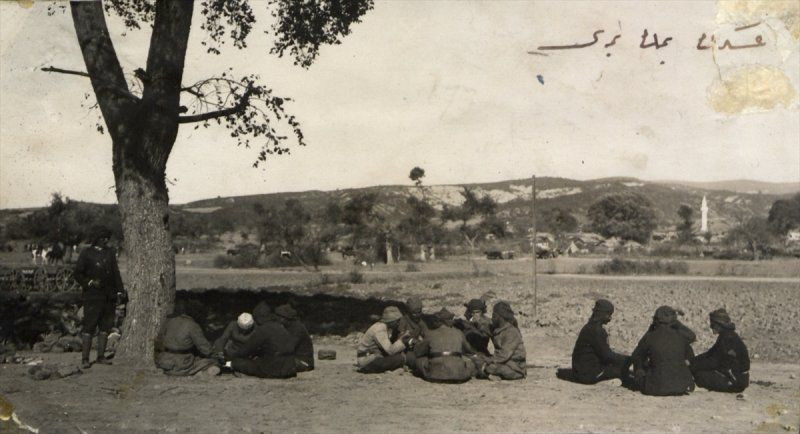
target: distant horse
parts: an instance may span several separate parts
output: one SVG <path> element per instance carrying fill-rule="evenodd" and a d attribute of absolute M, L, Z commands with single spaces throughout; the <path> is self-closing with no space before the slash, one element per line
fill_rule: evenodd
<path fill-rule="evenodd" d="M 50 264 L 64 263 L 65 250 L 60 243 L 54 243 L 47 253 L 45 254 L 46 262 Z"/>

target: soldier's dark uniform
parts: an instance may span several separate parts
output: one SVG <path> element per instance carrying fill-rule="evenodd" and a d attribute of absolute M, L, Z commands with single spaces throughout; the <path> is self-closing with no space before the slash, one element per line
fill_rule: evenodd
<path fill-rule="evenodd" d="M 749 377 L 750 361 L 747 347 L 735 331 L 735 327 L 724 309 L 718 309 L 710 314 L 712 324 L 718 325 L 719 334 L 715 343 L 707 352 L 697 356 L 692 360 L 691 367 L 697 386 L 705 388 L 709 390 L 722 392 L 739 393 L 745 390 L 749 385 Z"/>
<path fill-rule="evenodd" d="M 78 258 L 74 271 L 74 277 L 83 289 L 83 323 L 82 332 L 83 348 L 82 361 L 85 367 L 88 363 L 92 336 L 98 329 L 98 363 L 106 363 L 104 356 L 108 333 L 114 325 L 118 294 L 123 298 L 127 298 L 125 292 L 117 263 L 114 248 L 94 244 L 83 250 Z M 111 235 L 107 232 L 101 231 L 97 235 L 97 239 L 107 238 Z"/>
<path fill-rule="evenodd" d="M 662 306 L 657 310 L 655 315 L 656 323 L 655 327 L 644 335 L 631 356 L 636 374 L 636 386 L 646 395 L 662 396 L 679 395 L 687 394 L 694 390 L 694 381 L 688 365 L 693 355 L 690 344 L 684 335 L 672 326 L 677 319 L 675 311 L 667 306 Z"/>
<path fill-rule="evenodd" d="M 591 318 L 581 330 L 575 344 L 572 355 L 572 361 L 573 377 L 575 381 L 586 384 L 593 384 L 614 378 L 627 379 L 625 372 L 628 366 L 628 357 L 611 350 L 608 340 L 608 335 L 603 326 L 604 321 L 609 320 L 614 309 L 610 301 L 600 299 L 596 302 Z"/>
<path fill-rule="evenodd" d="M 418 344 L 414 351 L 416 356 L 414 369 L 416 374 L 428 381 L 446 383 L 463 383 L 472 378 L 476 372 L 475 363 L 466 355 L 474 353 L 462 332 L 450 325 L 454 315 L 445 309 L 443 309 L 434 315 L 432 327 L 427 331 L 425 339 Z"/>
<path fill-rule="evenodd" d="M 261 302 L 253 311 L 253 315 L 256 325 L 250 336 L 239 349 L 231 354 L 232 368 L 236 371 L 248 375 L 265 378 L 284 378 L 295 377 L 297 373 L 294 354 L 295 340 L 278 320 L 272 315 L 268 306 Z"/>
<path fill-rule="evenodd" d="M 162 341 L 163 350 L 156 355 L 156 366 L 164 371 L 165 375 L 176 376 L 190 376 L 214 368 L 208 372 L 215 375 L 219 372 L 217 360 L 211 358 L 213 347 L 205 337 L 199 324 L 190 316 L 184 313 L 177 313 L 170 316 L 164 325 L 165 329 Z"/>
<path fill-rule="evenodd" d="M 463 332 L 468 342 L 477 353 L 485 356 L 489 355 L 488 345 L 491 339 L 492 331 L 492 326 L 491 319 L 485 316 L 486 306 L 482 299 L 473 299 L 464 305 L 466 306 L 465 319 L 457 320 L 455 326 Z M 478 311 L 482 313 L 479 315 L 474 313 Z"/>
<path fill-rule="evenodd" d="M 314 352 L 313 343 L 309 333 L 304 325 L 297 317 L 297 313 L 290 305 L 283 305 L 276 308 L 275 313 L 283 319 L 283 325 L 295 341 L 296 345 L 293 352 L 295 357 L 297 372 L 302 372 L 314 370 Z"/>
<path fill-rule="evenodd" d="M 494 352 L 489 358 L 478 356 L 477 360 L 482 366 L 477 375 L 483 377 L 490 375 L 494 375 L 504 380 L 519 380 L 525 378 L 527 373 L 526 360 L 526 351 L 520 331 L 512 309 L 508 303 L 500 301 L 493 306 L 493 331 L 492 340 Z M 501 325 L 495 317 L 504 319 L 505 323 Z"/>

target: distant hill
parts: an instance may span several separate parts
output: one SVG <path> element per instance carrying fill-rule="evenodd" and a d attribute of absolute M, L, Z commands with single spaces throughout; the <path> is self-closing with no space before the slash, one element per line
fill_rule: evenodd
<path fill-rule="evenodd" d="M 700 220 L 700 206 L 703 196 L 708 199 L 710 227 L 713 233 L 724 232 L 737 222 L 752 216 L 766 216 L 774 201 L 797 191 L 797 186 L 750 181 L 731 181 L 708 183 L 698 183 L 678 181 L 646 181 L 633 178 L 607 178 L 584 181 L 553 177 L 545 177 L 536 179 L 537 214 L 553 208 L 561 208 L 571 213 L 582 224 L 587 223 L 587 209 L 596 201 L 608 193 L 637 192 L 653 202 L 660 230 L 674 229 L 678 219 L 677 210 L 684 203 L 696 209 L 695 220 Z M 363 193 L 377 194 L 378 211 L 391 223 L 399 222 L 406 212 L 405 200 L 410 195 L 422 195 L 417 187 L 406 185 L 388 185 L 329 191 L 312 191 L 211 198 L 171 207 L 173 214 L 172 225 L 183 233 L 203 234 L 209 231 L 251 229 L 257 219 L 254 209 L 256 203 L 265 208 L 281 206 L 287 199 L 298 199 L 308 211 L 319 215 L 331 201 L 342 204 L 350 198 Z M 462 201 L 461 192 L 464 186 L 474 189 L 480 195 L 491 195 L 498 203 L 500 217 L 517 229 L 525 230 L 531 225 L 531 178 L 479 184 L 425 186 L 425 196 L 438 209 L 448 206 L 458 206 Z M 37 209 L 0 209 L 0 228 L 6 227 L 11 222 L 24 217 Z M 79 202 L 81 207 L 93 215 L 98 215 L 103 209 L 114 206 Z"/>
<path fill-rule="evenodd" d="M 725 230 L 737 221 L 755 215 L 765 216 L 775 200 L 795 191 L 782 184 L 763 183 L 754 181 L 736 181 L 715 183 L 719 188 L 706 187 L 687 182 L 647 181 L 631 178 L 607 178 L 583 181 L 552 177 L 536 179 L 537 200 L 536 207 L 541 211 L 558 207 L 569 211 L 582 223 L 586 223 L 586 213 L 589 206 L 604 195 L 623 192 L 636 192 L 646 197 L 653 203 L 660 227 L 667 229 L 677 224 L 677 208 L 685 203 L 697 209 L 695 219 L 699 220 L 701 199 L 706 195 L 710 210 L 709 217 L 712 231 L 717 232 Z M 374 193 L 378 195 L 379 211 L 390 220 L 399 220 L 404 214 L 404 200 L 409 195 L 420 195 L 419 189 L 413 186 L 386 185 L 355 189 L 328 191 L 313 191 L 213 198 L 197 201 L 173 207 L 176 211 L 212 216 L 238 222 L 257 204 L 267 208 L 280 205 L 287 199 L 298 199 L 308 210 L 320 212 L 331 200 L 341 203 L 360 193 Z M 474 189 L 479 195 L 490 194 L 499 204 L 500 215 L 511 223 L 524 227 L 530 222 L 531 192 L 531 179 L 523 179 L 490 183 L 455 185 L 436 185 L 426 187 L 426 196 L 436 208 L 459 205 L 462 200 L 460 192 L 464 186 Z M 748 186 L 763 186 L 762 193 L 741 192 L 733 187 L 744 188 Z M 766 186 L 783 193 L 765 193 Z"/>
<path fill-rule="evenodd" d="M 800 181 L 793 183 L 777 183 L 747 180 L 732 180 L 728 181 L 702 182 L 678 181 L 656 181 L 668 185 L 681 185 L 696 188 L 710 190 L 722 190 L 740 193 L 784 195 L 796 193 L 800 192 Z"/>

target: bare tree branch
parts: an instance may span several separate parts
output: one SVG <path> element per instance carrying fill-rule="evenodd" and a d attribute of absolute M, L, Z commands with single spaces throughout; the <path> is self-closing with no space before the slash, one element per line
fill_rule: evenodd
<path fill-rule="evenodd" d="M 42 71 L 49 72 L 53 72 L 66 74 L 82 76 L 86 77 L 90 77 L 88 73 L 80 71 L 69 70 L 60 68 L 52 67 L 54 66 L 51 66 L 47 67 L 41 68 Z"/>
<path fill-rule="evenodd" d="M 71 70 L 50 66 L 39 69 L 44 72 L 51 72 L 86 77 L 91 78 L 89 74 L 85 72 L 81 71 Z M 139 100 L 139 97 L 132 93 L 124 89 L 120 89 L 112 85 L 110 85 L 104 82 L 100 88 L 109 90 L 114 92 L 119 95 L 128 97 L 135 100 Z"/>
<path fill-rule="evenodd" d="M 199 122 L 232 115 L 240 112 L 247 108 L 251 94 L 253 93 L 253 87 L 249 87 L 242 96 L 242 97 L 236 105 L 228 108 L 210 112 L 193 115 L 183 116 L 179 117 L 179 123 L 190 123 Z"/>

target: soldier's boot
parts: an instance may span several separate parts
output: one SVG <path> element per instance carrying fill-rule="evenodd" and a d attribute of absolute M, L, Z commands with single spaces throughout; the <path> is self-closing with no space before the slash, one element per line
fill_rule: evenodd
<path fill-rule="evenodd" d="M 105 358 L 105 353 L 108 337 L 108 332 L 99 332 L 98 335 L 97 363 L 109 365 L 113 362 Z"/>
<path fill-rule="evenodd" d="M 82 339 L 82 348 L 81 369 L 87 369 L 91 367 L 91 365 L 89 361 L 89 357 L 92 344 L 92 335 L 87 333 L 82 333 L 81 337 Z"/>

